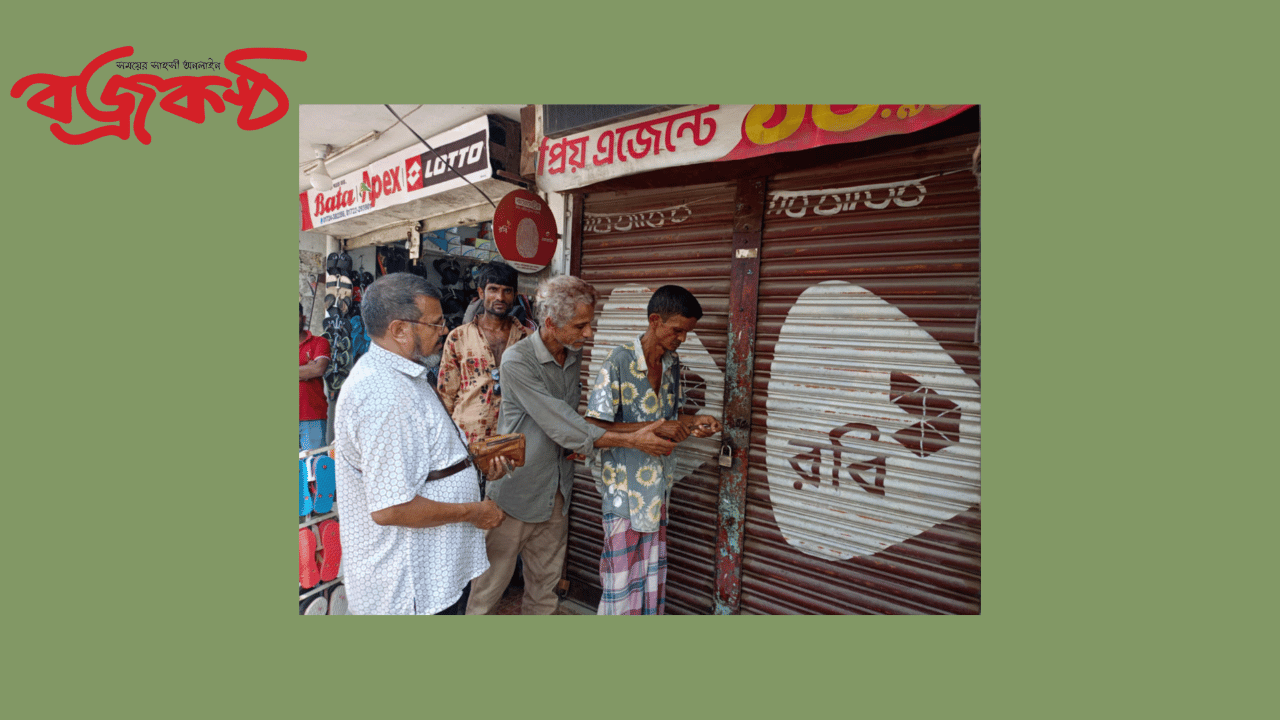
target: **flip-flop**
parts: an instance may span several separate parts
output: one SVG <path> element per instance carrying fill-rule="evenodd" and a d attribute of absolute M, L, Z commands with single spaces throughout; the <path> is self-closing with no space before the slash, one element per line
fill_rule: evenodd
<path fill-rule="evenodd" d="M 339 584 L 330 589 L 328 598 L 329 606 L 328 614 L 333 615 L 349 615 L 346 589 L 344 584 Z"/>
<path fill-rule="evenodd" d="M 327 255 L 326 264 L 326 272 L 330 274 L 336 274 L 338 269 L 339 257 L 339 253 L 331 253 Z"/>
<path fill-rule="evenodd" d="M 341 313 L 344 317 L 348 315 L 352 300 L 353 287 L 350 278 L 345 275 L 338 275 L 337 296 L 338 305 Z"/>
<path fill-rule="evenodd" d="M 330 582 L 338 577 L 342 553 L 339 523 L 335 520 L 329 519 L 321 522 L 318 527 L 320 538 L 320 561 L 319 578 L 320 582 Z"/>
<path fill-rule="evenodd" d="M 335 306 L 327 311 L 324 322 L 324 326 L 326 334 L 332 343 L 336 337 L 345 333 L 349 334 L 347 321 L 340 313 L 340 309 Z"/>
<path fill-rule="evenodd" d="M 308 459 L 299 459 L 299 516 L 305 516 L 310 514 L 313 508 L 312 498 L 308 486 L 309 479 L 308 466 Z"/>
<path fill-rule="evenodd" d="M 339 273 L 349 275 L 352 268 L 353 257 L 346 251 L 344 250 L 338 255 L 338 269 Z"/>
<path fill-rule="evenodd" d="M 334 307 L 337 303 L 339 295 L 340 279 L 341 276 L 337 274 L 327 274 L 325 282 L 325 305 L 326 309 Z"/>
<path fill-rule="evenodd" d="M 299 557 L 300 561 L 299 572 L 300 586 L 306 589 L 314 587 L 319 583 L 319 569 L 316 562 L 317 539 L 311 527 L 299 529 Z"/>
<path fill-rule="evenodd" d="M 339 392 L 349 373 L 344 370 L 335 372 L 333 376 L 327 378 L 330 390 L 329 399 L 331 403 L 336 403 Z"/>
<path fill-rule="evenodd" d="M 324 615 L 328 614 L 328 602 L 323 592 L 317 594 L 300 602 L 300 615 Z"/>
<path fill-rule="evenodd" d="M 357 315 L 350 318 L 352 346 L 352 354 L 353 362 L 369 350 L 370 339 L 364 329 L 363 321 L 361 317 Z"/>
<path fill-rule="evenodd" d="M 314 474 L 316 485 L 316 492 L 313 505 L 315 513 L 320 514 L 331 512 L 336 494 L 336 486 L 334 468 L 334 459 L 322 453 L 314 458 Z"/>

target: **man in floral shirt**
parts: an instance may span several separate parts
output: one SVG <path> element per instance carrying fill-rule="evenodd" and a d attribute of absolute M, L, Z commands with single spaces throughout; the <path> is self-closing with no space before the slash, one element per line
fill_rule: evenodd
<path fill-rule="evenodd" d="M 603 467 L 597 487 L 601 494 L 605 541 L 600 564 L 603 593 L 597 614 L 664 614 L 665 599 L 667 506 L 675 479 L 675 455 L 656 456 L 624 447 L 612 447 L 602 450 Z M 721 430 L 721 423 L 713 416 L 682 413 L 683 394 L 680 386 L 678 349 L 703 313 L 699 302 L 687 289 L 669 284 L 658 289 L 648 303 L 648 329 L 631 343 L 612 349 L 598 373 L 588 398 L 587 421 L 608 430 L 625 432 L 659 420 L 667 421 L 655 432 L 677 443 L 692 435 L 705 438 Z"/>
<path fill-rule="evenodd" d="M 517 271 L 509 265 L 496 262 L 483 266 L 479 278 L 479 292 L 483 310 L 473 321 L 458 327 L 448 335 L 442 354 L 437 386 L 443 405 L 470 442 L 495 434 L 501 401 L 500 358 L 507 347 L 525 337 L 529 332 L 510 315 L 515 302 L 518 279 Z"/>

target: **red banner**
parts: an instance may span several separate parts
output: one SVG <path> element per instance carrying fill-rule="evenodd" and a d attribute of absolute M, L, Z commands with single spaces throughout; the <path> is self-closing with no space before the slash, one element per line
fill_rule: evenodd
<path fill-rule="evenodd" d="M 720 160 L 736 160 L 780 152 L 802 150 L 824 145 L 862 141 L 889 135 L 911 133 L 946 120 L 973 106 L 969 105 L 754 105 L 747 113 L 742 123 L 740 142 Z"/>

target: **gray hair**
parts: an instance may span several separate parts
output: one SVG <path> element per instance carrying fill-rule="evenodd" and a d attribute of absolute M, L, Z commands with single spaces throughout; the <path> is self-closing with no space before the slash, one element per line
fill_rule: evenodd
<path fill-rule="evenodd" d="M 391 322 L 397 320 L 417 320 L 421 313 L 416 304 L 417 298 L 423 296 L 441 300 L 441 291 L 422 277 L 405 272 L 386 274 L 374 281 L 362 294 L 361 313 L 366 330 L 371 338 L 380 338 L 385 334 Z"/>
<path fill-rule="evenodd" d="M 565 326 L 573 317 L 579 304 L 584 304 L 593 309 L 598 298 L 598 293 L 591 285 L 577 277 L 564 275 L 551 278 L 539 285 L 535 297 L 536 314 L 540 323 L 544 323 L 549 317 L 557 327 Z"/>

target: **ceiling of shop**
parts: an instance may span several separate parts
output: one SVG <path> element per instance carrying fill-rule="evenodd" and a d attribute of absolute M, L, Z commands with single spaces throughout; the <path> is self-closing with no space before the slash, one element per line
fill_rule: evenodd
<path fill-rule="evenodd" d="M 411 146 L 419 141 L 382 105 L 300 105 L 299 113 L 299 193 L 310 187 L 310 182 L 301 169 L 315 160 L 314 144 L 330 144 L 335 151 L 372 132 L 382 133 L 378 138 L 355 148 L 327 164 L 330 176 L 336 178 L 359 169 L 385 156 Z M 519 121 L 521 105 L 431 105 L 391 104 L 392 109 L 425 140 L 483 115 L 495 114 Z"/>

